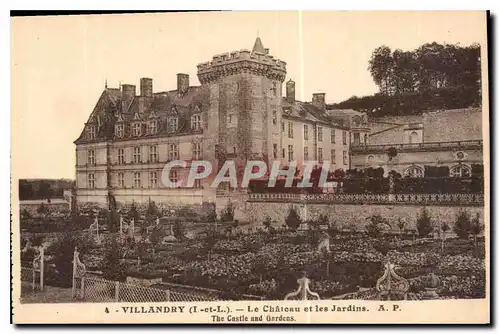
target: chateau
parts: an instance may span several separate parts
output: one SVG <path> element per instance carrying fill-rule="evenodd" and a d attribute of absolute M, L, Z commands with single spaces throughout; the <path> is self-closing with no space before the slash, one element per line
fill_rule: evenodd
<path fill-rule="evenodd" d="M 325 93 L 314 93 L 311 102 L 296 101 L 293 79 L 286 80 L 286 63 L 273 57 L 258 37 L 251 51 L 245 49 L 215 56 L 211 61 L 199 64 L 197 73 L 200 86 L 190 86 L 188 74 L 177 74 L 177 90 L 154 92 L 152 78 L 140 78 L 139 93 L 134 85 L 124 84 L 119 88 L 105 88 L 76 142 L 76 203 L 96 203 L 105 207 L 110 201 L 122 203 L 146 202 L 150 199 L 158 203 L 197 204 L 217 201 L 217 190 L 208 187 L 209 180 L 196 183 L 194 188 L 166 188 L 162 182 L 162 171 L 167 162 L 175 160 L 187 161 L 187 167 L 171 170 L 169 177 L 172 182 L 186 180 L 192 160 L 206 160 L 220 167 L 225 160 L 232 159 L 243 163 L 248 160 L 262 160 L 269 164 L 277 160 L 284 166 L 291 162 L 301 163 L 308 160 L 330 163 L 329 170 L 375 167 L 382 167 L 386 173 L 393 170 L 407 176 L 422 177 L 425 165 L 448 166 L 452 176 L 470 176 L 472 164 L 482 164 L 482 123 L 481 110 L 474 109 L 428 112 L 420 116 L 402 116 L 398 118 L 369 120 L 368 114 L 352 110 L 337 110 L 329 108 L 325 101 Z M 392 155 L 387 154 L 390 149 L 394 151 Z"/>
<path fill-rule="evenodd" d="M 202 86 L 190 86 L 188 74 L 177 74 L 177 90 L 153 93 L 153 80 L 141 77 L 139 95 L 134 85 L 123 84 L 120 89 L 105 87 L 80 136 L 76 141 L 76 198 L 78 203 L 97 203 L 105 206 L 111 195 L 119 203 L 144 202 L 150 199 L 158 202 L 191 204 L 189 203 L 215 202 L 216 190 L 198 182 L 195 188 L 166 188 L 161 181 L 163 168 L 167 162 L 174 160 L 188 161 L 187 167 L 171 170 L 170 181 L 186 180 L 190 161 L 201 160 L 216 162 L 231 159 L 242 161 L 259 159 L 268 163 L 278 160 L 284 164 L 294 161 L 300 164 L 303 160 L 328 161 L 332 169 L 348 169 L 350 137 L 367 139 L 367 116 L 349 115 L 327 111 L 324 93 L 313 94 L 312 102 L 300 102 L 295 99 L 295 84 L 290 78 L 285 85 L 285 97 L 282 93 L 286 74 L 286 63 L 273 57 L 257 37 L 252 51 L 242 50 L 215 56 L 210 62 L 198 64 L 198 79 Z M 350 118 L 356 118 L 355 127 L 348 126 Z"/>

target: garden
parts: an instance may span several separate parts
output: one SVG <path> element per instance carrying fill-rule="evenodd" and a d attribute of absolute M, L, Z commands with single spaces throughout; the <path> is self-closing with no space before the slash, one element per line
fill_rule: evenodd
<path fill-rule="evenodd" d="M 311 281 L 310 288 L 324 299 L 335 298 L 364 298 L 365 291 L 373 291 L 387 261 L 394 264 L 397 275 L 409 280 L 409 299 L 421 299 L 430 285 L 429 277 L 437 277 L 439 283 L 435 288 L 438 298 L 485 298 L 486 283 L 485 262 L 485 244 L 479 217 L 472 217 L 463 210 L 451 224 L 434 222 L 424 208 L 415 223 L 416 229 L 407 229 L 401 221 L 395 230 L 388 225 L 386 219 L 380 216 L 372 216 L 355 226 L 348 226 L 325 216 L 304 222 L 294 208 L 290 208 L 285 224 L 278 228 L 269 218 L 259 224 L 256 230 L 244 230 L 232 217 L 231 207 L 227 207 L 217 223 L 190 223 L 179 217 L 170 220 L 162 218 L 158 225 L 150 215 L 154 209 L 146 208 L 144 214 L 132 212 L 138 219 L 137 237 L 110 228 L 102 234 L 101 242 L 96 242 L 94 235 L 87 231 L 64 233 L 51 242 L 46 251 L 47 265 L 47 285 L 71 287 L 71 280 L 73 251 L 76 245 L 88 270 L 98 272 L 106 279 L 122 281 L 128 276 L 143 278 L 162 278 L 163 282 L 221 291 L 218 297 L 224 299 L 242 299 L 244 295 L 252 295 L 264 299 L 282 299 L 288 293 L 297 289 L 297 281 L 304 273 Z M 27 263 L 35 255 L 25 252 L 22 259 Z M 326 238 L 330 240 L 327 249 L 318 247 Z M 193 227 L 197 227 L 197 233 L 189 233 Z M 440 233 L 434 236 L 437 226 Z M 307 229 L 298 228 L 305 225 Z"/>

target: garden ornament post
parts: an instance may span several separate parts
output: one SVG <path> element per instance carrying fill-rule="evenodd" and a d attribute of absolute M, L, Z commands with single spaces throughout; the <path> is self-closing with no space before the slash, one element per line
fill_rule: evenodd
<path fill-rule="evenodd" d="M 426 290 L 423 296 L 423 299 L 429 300 L 430 299 L 436 299 L 440 298 L 436 291 L 441 283 L 441 280 L 433 273 L 431 273 L 429 277 L 426 281 L 426 285 L 425 290 Z"/>
<path fill-rule="evenodd" d="M 383 275 L 377 281 L 376 285 L 376 289 L 379 293 L 378 297 L 382 300 L 393 300 L 392 296 L 406 300 L 409 287 L 409 283 L 405 278 L 401 277 L 395 273 L 395 265 L 387 261 L 384 266 L 385 268 Z"/>
<path fill-rule="evenodd" d="M 302 278 L 298 279 L 297 282 L 299 286 L 299 288 L 295 291 L 290 293 L 285 296 L 284 300 L 289 300 L 297 298 L 299 300 L 308 300 L 308 294 L 312 296 L 315 299 L 320 300 L 320 296 L 316 293 L 311 291 L 309 287 L 309 284 L 310 280 L 306 277 L 306 273 L 304 271 Z"/>

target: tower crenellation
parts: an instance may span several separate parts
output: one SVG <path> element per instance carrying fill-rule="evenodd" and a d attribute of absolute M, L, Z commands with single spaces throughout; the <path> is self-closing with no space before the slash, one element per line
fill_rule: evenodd
<path fill-rule="evenodd" d="M 237 73 L 241 71 L 265 76 L 273 80 L 284 81 L 286 74 L 286 63 L 269 54 L 261 53 L 257 51 L 252 51 L 245 49 L 239 50 L 213 56 L 211 61 L 198 64 L 198 77 L 201 84 L 207 83 L 220 77 Z"/>
<path fill-rule="evenodd" d="M 281 101 L 282 84 L 286 75 L 286 63 L 269 54 L 269 50 L 264 48 L 261 39 L 257 38 L 252 50 L 243 49 L 213 56 L 211 61 L 205 62 L 198 65 L 198 77 L 201 84 L 209 88 L 211 103 L 208 112 L 209 123 L 208 128 L 209 137 L 205 140 L 206 145 L 210 147 L 218 146 L 220 150 L 229 156 L 240 159 L 268 159 L 279 134 L 278 120 Z"/>

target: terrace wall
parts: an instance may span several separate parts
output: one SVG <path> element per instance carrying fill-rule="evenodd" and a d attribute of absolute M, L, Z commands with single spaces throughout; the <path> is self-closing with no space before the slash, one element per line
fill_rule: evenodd
<path fill-rule="evenodd" d="M 280 194 L 259 194 L 241 195 L 233 194 L 224 198 L 218 196 L 217 207 L 218 214 L 226 206 L 229 199 L 235 208 L 235 220 L 256 222 L 258 226 L 262 225 L 262 221 L 268 216 L 280 225 L 284 224 L 289 208 L 294 205 L 303 219 L 313 219 L 325 215 L 341 224 L 354 223 L 362 227 L 367 223 L 367 218 L 373 215 L 380 215 L 388 220 L 392 227 L 397 230 L 398 217 L 406 222 L 405 228 L 414 228 L 416 220 L 425 206 L 433 221 L 452 223 L 458 215 L 461 210 L 465 210 L 474 218 L 478 213 L 482 221 L 484 217 L 483 195 L 437 195 L 433 194 L 415 195 L 342 195 L 322 194 L 316 195 Z"/>

